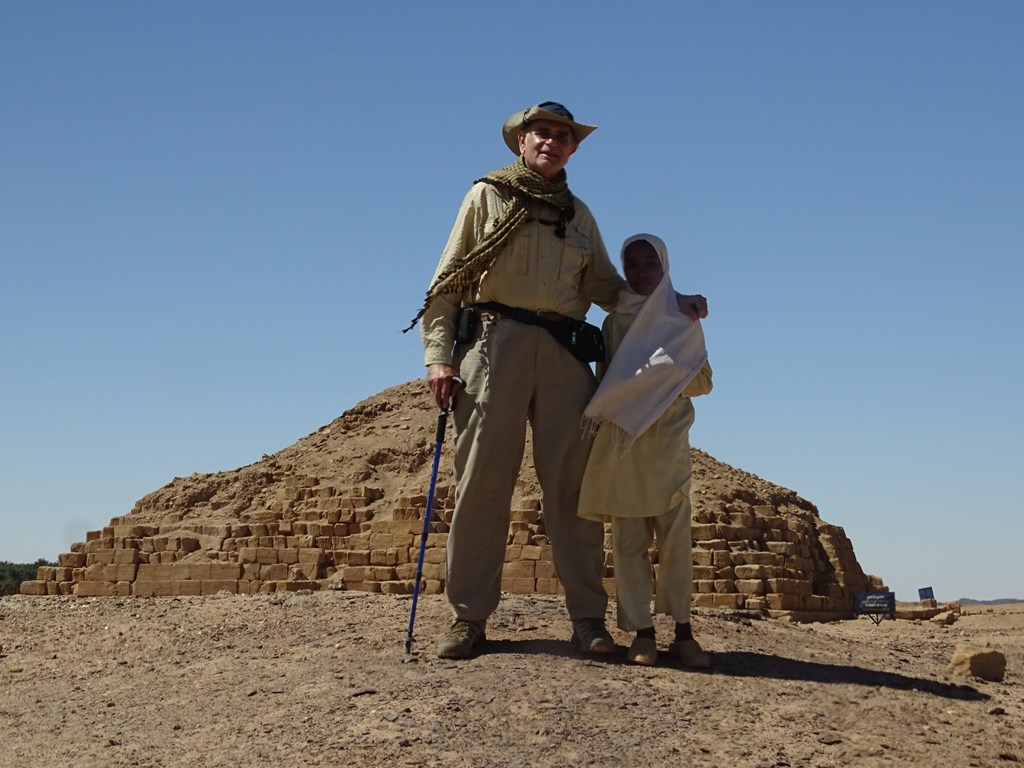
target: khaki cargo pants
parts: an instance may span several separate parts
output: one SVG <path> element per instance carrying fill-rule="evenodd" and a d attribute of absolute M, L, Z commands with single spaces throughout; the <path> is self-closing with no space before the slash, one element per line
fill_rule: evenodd
<path fill-rule="evenodd" d="M 604 568 L 603 525 L 577 517 L 579 491 L 592 441 L 584 438 L 581 427 L 582 412 L 597 386 L 591 368 L 577 360 L 542 328 L 504 319 L 483 322 L 476 339 L 456 361 L 467 387 L 458 394 L 453 411 L 455 430 L 456 507 L 447 545 L 447 595 L 456 619 L 485 620 L 498 606 L 509 524 L 511 500 L 523 457 L 527 422 L 532 430 L 535 469 L 542 488 L 545 532 L 551 541 L 556 572 L 565 592 L 567 609 L 571 618 L 604 618 L 608 599 L 602 583 Z"/>

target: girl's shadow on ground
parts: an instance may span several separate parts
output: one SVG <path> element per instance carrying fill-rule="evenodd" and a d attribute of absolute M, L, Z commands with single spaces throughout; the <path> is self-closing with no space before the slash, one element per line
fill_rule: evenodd
<path fill-rule="evenodd" d="M 659 654 L 658 667 L 673 668 L 689 672 L 740 677 L 792 680 L 826 684 L 848 684 L 917 691 L 947 698 L 965 700 L 989 700 L 989 696 L 968 685 L 959 685 L 856 666 L 796 660 L 780 656 L 753 652 L 732 651 L 712 653 L 712 669 L 707 671 L 690 670 L 665 653 Z M 544 640 L 488 640 L 484 652 L 490 654 L 542 654 L 551 656 L 581 658 L 616 665 L 625 665 L 625 649 L 617 645 L 615 654 L 583 656 L 566 641 Z"/>
<path fill-rule="evenodd" d="M 918 691 L 948 698 L 967 700 L 988 700 L 989 696 L 968 685 L 959 685 L 856 666 L 796 660 L 779 656 L 753 652 L 733 651 L 712 654 L 714 673 L 730 676 L 795 680 L 827 684 L 848 684 Z"/>

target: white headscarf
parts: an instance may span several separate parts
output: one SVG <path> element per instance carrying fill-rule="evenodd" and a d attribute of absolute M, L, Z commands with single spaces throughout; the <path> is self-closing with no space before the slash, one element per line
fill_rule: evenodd
<path fill-rule="evenodd" d="M 661 260 L 664 276 L 652 293 L 646 297 L 626 287 L 620 293 L 615 312 L 637 316 L 615 351 L 598 388 L 585 410 L 584 419 L 589 430 L 595 430 L 604 421 L 613 422 L 621 431 L 621 445 L 625 451 L 666 411 L 686 386 L 700 371 L 708 358 L 701 322 L 692 320 L 679 310 L 675 291 L 670 280 L 667 247 L 660 238 L 649 234 L 637 234 L 625 240 L 620 255 L 623 265 L 626 248 L 636 241 L 645 241 L 652 245 Z"/>

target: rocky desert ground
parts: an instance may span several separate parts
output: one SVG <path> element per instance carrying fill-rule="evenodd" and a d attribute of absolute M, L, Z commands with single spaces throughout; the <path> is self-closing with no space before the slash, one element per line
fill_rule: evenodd
<path fill-rule="evenodd" d="M 971 607 L 951 626 L 924 621 L 858 619 L 826 623 L 794 623 L 705 610 L 694 615 L 695 634 L 713 655 L 712 671 L 688 671 L 666 657 L 653 669 L 626 664 L 623 650 L 608 660 L 585 658 L 570 649 L 562 602 L 556 597 L 508 595 L 489 624 L 486 652 L 464 663 L 436 659 L 432 643 L 448 621 L 443 596 L 425 595 L 419 601 L 412 654 L 404 652 L 410 597 L 326 590 L 265 595 L 162 598 L 7 597 L 0 600 L 0 766 L 7 768 L 125 766 L 168 768 L 179 766 L 750 766 L 1010 766 L 1024 761 L 1024 604 Z M 1001 682 L 952 674 L 947 665 L 960 643 L 1000 649 L 1007 658 L 1007 673 Z M 671 627 L 658 625 L 664 642 Z"/>
<path fill-rule="evenodd" d="M 445 598 L 433 592 L 420 595 L 412 654 L 405 651 L 411 596 L 354 578 L 344 549 L 402 510 L 402 498 L 424 493 L 430 471 L 437 413 L 423 382 L 409 382 L 370 398 L 294 445 L 238 470 L 175 479 L 83 538 L 38 591 L 0 599 L 0 768 L 406 766 L 482 767 L 675 766 L 774 768 L 865 766 L 1010 766 L 1024 761 L 1024 603 L 964 607 L 955 621 L 853 618 L 789 622 L 765 600 L 746 600 L 743 611 L 713 604 L 694 608 L 694 633 L 714 659 L 710 672 L 687 671 L 665 655 L 654 668 L 630 666 L 623 656 L 630 637 L 614 629 L 620 652 L 607 659 L 584 658 L 571 649 L 562 599 L 555 594 L 510 589 L 490 621 L 484 654 L 461 663 L 435 658 L 434 641 L 449 623 Z M 840 527 L 825 523 L 810 500 L 694 449 L 694 518 L 700 529 L 727 538 L 694 546 L 716 566 L 704 578 L 737 607 L 738 569 L 749 547 L 794 550 L 779 581 L 765 580 L 769 590 L 803 586 L 819 604 L 850 603 L 851 585 L 880 585 L 885 577 L 865 577 Z M 142 567 L 189 571 L 195 559 L 253 572 L 257 594 L 239 594 L 241 582 L 162 582 L 163 591 L 140 589 Z M 334 538 L 306 538 L 302 551 L 317 554 L 317 572 L 294 582 L 283 557 L 303 521 L 331 526 Z M 1003 679 L 983 679 L 949 667 L 960 645 L 999 651 L 1006 659 Z M 317 496 L 316 488 L 371 487 L 373 501 L 354 511 L 329 506 L 350 501 L 339 495 Z M 528 445 L 515 503 L 531 510 L 539 494 Z M 281 558 L 272 565 L 246 562 L 240 547 Z M 520 522 L 519 537 L 543 543 L 541 526 Z M 127 553 L 134 582 L 122 580 L 117 563 Z M 269 519 L 281 534 L 252 542 Z M 663 618 L 657 628 L 664 648 L 672 626 Z M 451 478 L 450 450 L 442 456 L 441 476 Z"/>

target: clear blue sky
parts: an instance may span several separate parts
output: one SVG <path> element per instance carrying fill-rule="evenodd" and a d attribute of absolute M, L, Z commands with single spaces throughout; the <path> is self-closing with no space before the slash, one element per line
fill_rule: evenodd
<path fill-rule="evenodd" d="M 1024 597 L 1020 559 L 1022 443 L 1024 195 L 1022 2 L 613 2 L 498 5 L 476 2 L 246 2 L 5 2 L 0 10 L 0 561 L 51 559 L 176 476 L 232 469 L 286 447 L 372 394 L 423 375 L 418 334 L 400 332 L 417 309 L 462 197 L 473 179 L 511 160 L 499 132 L 506 115 L 542 100 L 563 101 L 581 121 L 599 125 L 567 167 L 572 188 L 593 210 L 612 253 L 634 231 L 654 231 L 668 242 L 677 289 L 708 295 L 712 314 L 704 324 L 717 386 L 698 406 L 692 442 L 717 458 L 797 491 L 849 534 L 861 563 L 908 601 L 929 585 L 940 599 Z"/>

